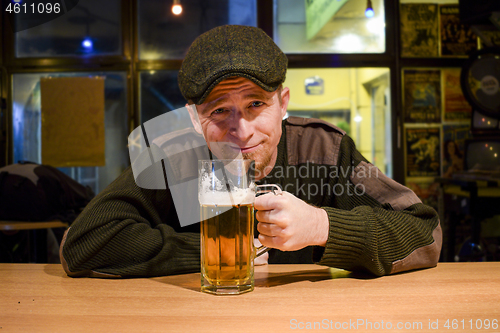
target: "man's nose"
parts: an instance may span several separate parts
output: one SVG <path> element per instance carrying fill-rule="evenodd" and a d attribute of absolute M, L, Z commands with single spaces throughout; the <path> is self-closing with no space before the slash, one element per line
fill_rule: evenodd
<path fill-rule="evenodd" d="M 244 142 L 248 141 L 254 133 L 252 122 L 243 115 L 239 114 L 234 117 L 232 123 L 230 133 L 233 137 L 237 138 L 239 141 Z"/>

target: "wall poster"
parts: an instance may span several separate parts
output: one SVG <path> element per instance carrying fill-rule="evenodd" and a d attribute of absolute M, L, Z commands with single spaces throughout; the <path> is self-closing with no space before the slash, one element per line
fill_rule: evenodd
<path fill-rule="evenodd" d="M 469 25 L 460 22 L 459 9 L 459 5 L 442 5 L 439 7 L 440 13 L 440 52 L 442 56 L 466 56 L 477 50 L 477 44 L 478 44 L 476 35 L 472 32 Z"/>
<path fill-rule="evenodd" d="M 438 6 L 435 4 L 416 4 L 411 3 L 407 4 L 401 4 L 400 8 L 401 36 L 401 57 L 437 57 L 439 54 L 439 35 L 438 12 Z"/>
<path fill-rule="evenodd" d="M 432 123 L 437 123 L 441 122 L 441 75 L 440 70 L 415 70 L 403 69 L 404 101 L 404 106 L 405 122 L 415 123 L 417 122 Z"/>
<path fill-rule="evenodd" d="M 440 175 L 440 128 L 436 127 L 427 127 L 423 128 L 406 128 L 406 177 L 435 177 Z"/>

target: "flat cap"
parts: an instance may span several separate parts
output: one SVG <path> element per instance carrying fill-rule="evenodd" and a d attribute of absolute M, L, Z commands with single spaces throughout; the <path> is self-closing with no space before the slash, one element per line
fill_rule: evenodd
<path fill-rule="evenodd" d="M 249 26 L 227 25 L 214 28 L 202 34 L 192 43 L 182 63 L 178 76 L 178 82 L 181 92 L 186 100 L 190 100 L 197 104 L 202 104 L 208 95 L 217 84 L 227 78 L 236 76 L 248 78 L 266 91 L 275 91 L 285 79 L 288 60 L 286 56 L 268 35 L 261 29 Z"/>

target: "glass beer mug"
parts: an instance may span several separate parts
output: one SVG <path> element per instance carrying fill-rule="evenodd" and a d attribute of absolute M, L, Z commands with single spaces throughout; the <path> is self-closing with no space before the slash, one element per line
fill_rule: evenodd
<path fill-rule="evenodd" d="M 263 246 L 255 248 L 253 243 L 254 237 L 254 202 L 256 194 L 271 192 L 277 195 L 281 195 L 281 189 L 276 185 L 254 185 L 254 160 L 234 159 L 236 160 L 199 160 L 199 175 L 198 198 L 200 203 L 201 219 L 201 291 L 218 295 L 227 294 L 239 294 L 254 290 L 254 258 L 263 254 L 270 249 Z"/>

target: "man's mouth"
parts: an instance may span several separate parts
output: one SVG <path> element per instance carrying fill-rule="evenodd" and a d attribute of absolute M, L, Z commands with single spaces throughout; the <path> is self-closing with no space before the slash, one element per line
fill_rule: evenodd
<path fill-rule="evenodd" d="M 240 147 L 234 148 L 240 150 L 242 154 L 249 153 L 250 153 L 256 150 L 259 146 L 260 145 L 253 145 L 255 146 Z"/>

